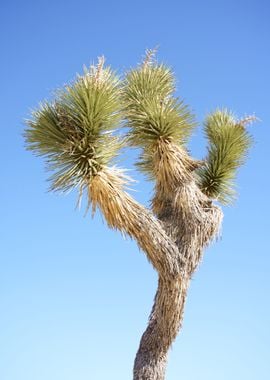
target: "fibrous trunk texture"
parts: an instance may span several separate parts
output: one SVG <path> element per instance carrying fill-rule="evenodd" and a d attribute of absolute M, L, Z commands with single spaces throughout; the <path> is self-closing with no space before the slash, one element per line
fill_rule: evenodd
<path fill-rule="evenodd" d="M 103 213 L 109 226 L 113 228 L 117 229 L 135 239 L 141 249 L 145 252 L 148 259 L 156 270 L 162 275 L 166 275 L 166 278 L 176 277 L 181 271 L 183 264 L 182 259 L 178 252 L 177 246 L 167 235 L 161 222 L 156 219 L 153 214 L 131 198 L 122 188 L 121 173 L 110 170 L 104 171 L 95 176 L 90 186 L 89 193 L 94 210 L 97 204 Z"/>
<path fill-rule="evenodd" d="M 181 327 L 187 290 L 191 278 L 202 258 L 203 250 L 218 233 L 222 218 L 222 211 L 216 206 L 201 192 L 196 183 L 196 177 L 193 172 L 201 163 L 192 160 L 182 148 L 173 144 L 169 141 L 160 140 L 153 151 L 154 172 L 156 180 L 155 193 L 152 203 L 152 212 L 136 202 L 122 189 L 126 178 L 118 171 L 110 168 L 105 168 L 94 177 L 88 188 L 89 201 L 95 211 L 96 205 L 100 208 L 109 226 L 117 229 L 135 239 L 159 275 L 159 282 L 154 304 L 149 320 L 148 326 L 142 337 L 134 365 L 134 380 L 164 380 L 169 349 Z"/>
<path fill-rule="evenodd" d="M 137 353 L 134 365 L 134 380 L 161 380 L 165 379 L 165 374 L 167 361 L 168 351 L 180 328 L 183 315 L 184 305 L 186 297 L 187 287 L 189 282 L 188 279 L 177 278 L 171 281 L 165 281 L 159 277 L 159 282 L 154 304 L 150 317 L 148 326 L 142 337 L 139 349 Z"/>
<path fill-rule="evenodd" d="M 182 258 L 181 270 L 178 277 L 171 279 L 163 273 L 162 278 L 159 271 L 159 282 L 154 304 L 149 320 L 148 326 L 142 337 L 135 361 L 133 373 L 133 380 L 164 380 L 169 348 L 179 332 L 182 323 L 187 290 L 192 275 L 200 263 L 204 247 L 218 234 L 222 218 L 222 211 L 202 194 L 196 184 L 192 171 L 196 168 L 197 164 L 189 158 L 185 152 L 175 146 L 161 142 L 155 153 L 154 160 L 156 164 L 156 189 L 152 204 L 153 211 L 161 222 L 167 234 L 177 246 L 178 255 Z"/>

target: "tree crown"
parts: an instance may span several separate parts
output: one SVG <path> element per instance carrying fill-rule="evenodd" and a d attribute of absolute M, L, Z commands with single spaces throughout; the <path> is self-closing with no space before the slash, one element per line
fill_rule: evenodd
<path fill-rule="evenodd" d="M 38 155 L 45 156 L 48 167 L 53 173 L 50 178 L 52 190 L 67 191 L 77 187 L 81 195 L 85 188 L 89 190 L 90 183 L 98 173 L 112 165 L 121 148 L 127 145 L 141 148 L 141 154 L 138 160 L 138 167 L 154 180 L 158 170 L 154 165 L 154 156 L 157 146 L 169 147 L 166 153 L 169 158 L 173 146 L 186 151 L 185 145 L 195 126 L 194 117 L 186 104 L 175 96 L 175 81 L 173 71 L 164 64 L 157 63 L 153 58 L 154 52 L 148 51 L 145 59 L 138 67 L 127 72 L 122 80 L 109 67 L 105 67 L 103 57 L 99 58 L 97 64 L 85 69 L 83 74 L 76 77 L 74 81 L 57 91 L 55 98 L 52 102 L 43 102 L 28 121 L 25 136 L 27 147 Z M 239 120 L 227 109 L 219 109 L 207 116 L 204 126 L 204 130 L 208 141 L 208 153 L 202 164 L 194 165 L 194 177 L 201 191 L 208 197 L 223 203 L 229 203 L 235 197 L 234 180 L 238 167 L 244 163 L 252 139 L 245 126 L 256 119 L 250 116 Z M 124 137 L 116 132 L 124 125 L 129 130 Z M 168 171 L 171 169 L 168 157 Z"/>

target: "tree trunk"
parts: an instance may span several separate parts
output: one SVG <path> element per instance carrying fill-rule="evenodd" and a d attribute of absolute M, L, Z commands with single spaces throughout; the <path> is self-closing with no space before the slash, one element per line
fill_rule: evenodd
<path fill-rule="evenodd" d="M 159 168 L 158 174 L 166 179 L 166 186 L 157 180 L 156 195 L 153 200 L 152 205 L 155 216 L 135 201 L 122 189 L 123 179 L 112 169 L 105 169 L 95 176 L 89 188 L 91 201 L 94 211 L 97 204 L 103 213 L 109 226 L 125 233 L 137 240 L 138 244 L 146 253 L 147 257 L 159 274 L 159 282 L 154 304 L 149 320 L 148 326 L 142 337 L 134 365 L 134 380 L 164 380 L 169 348 L 176 337 L 181 325 L 188 284 L 202 257 L 203 249 L 218 232 L 222 216 L 221 210 L 210 202 L 200 191 L 189 172 L 180 175 L 184 165 L 181 161 L 181 153 L 176 161 L 172 158 L 168 161 L 179 163 L 179 169 L 175 168 L 173 178 L 168 178 L 166 171 L 162 174 L 162 164 Z"/>
<path fill-rule="evenodd" d="M 165 280 L 159 277 L 158 289 L 155 298 L 154 306 L 150 315 L 148 326 L 141 339 L 140 345 L 135 359 L 133 377 L 134 380 L 164 380 L 167 362 L 168 350 L 180 329 L 183 316 L 184 307 L 189 279 L 177 277 L 177 279 Z"/>

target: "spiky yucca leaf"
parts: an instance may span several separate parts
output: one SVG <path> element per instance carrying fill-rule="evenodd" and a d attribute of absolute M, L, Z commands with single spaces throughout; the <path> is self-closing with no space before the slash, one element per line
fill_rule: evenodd
<path fill-rule="evenodd" d="M 205 123 L 205 133 L 209 141 L 208 154 L 206 161 L 206 165 L 198 170 L 199 179 L 199 183 L 202 191 L 208 196 L 219 201 L 224 204 L 230 203 L 235 198 L 234 180 L 238 167 L 244 163 L 247 153 L 252 141 L 250 136 L 245 128 L 246 124 L 254 120 L 254 117 L 250 118 L 244 118 L 238 122 L 232 113 L 226 110 L 218 110 L 208 116 Z"/>
<path fill-rule="evenodd" d="M 28 149 L 33 151 L 38 155 L 45 156 L 49 168 L 55 173 L 50 177 L 52 190 L 60 190 L 65 191 L 77 186 L 81 188 L 88 186 L 90 179 L 115 157 L 121 145 L 119 138 L 113 135 L 113 129 L 118 125 L 120 118 L 121 105 L 119 81 L 109 67 L 103 68 L 104 59 L 100 58 L 97 66 L 91 66 L 89 70 L 85 69 L 84 75 L 77 77 L 74 82 L 58 91 L 55 100 L 51 102 L 44 102 L 39 109 L 33 112 L 32 120 L 27 121 L 28 127 L 25 134 Z"/>
<path fill-rule="evenodd" d="M 127 73 L 125 80 L 123 91 L 124 109 L 127 122 L 129 129 L 128 136 L 130 145 L 143 148 L 143 152 L 138 165 L 144 170 L 151 173 L 152 170 L 151 159 L 153 152 L 153 148 L 159 140 L 171 141 L 177 144 L 181 144 L 185 143 L 191 132 L 194 126 L 193 116 L 183 102 L 173 97 L 173 93 L 175 89 L 174 77 L 172 72 L 169 68 L 162 64 L 156 64 L 146 58 L 145 62 L 137 68 Z"/>

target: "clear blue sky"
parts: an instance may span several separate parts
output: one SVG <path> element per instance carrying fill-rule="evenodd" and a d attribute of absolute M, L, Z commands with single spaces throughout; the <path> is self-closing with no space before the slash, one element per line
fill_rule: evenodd
<path fill-rule="evenodd" d="M 1 155 L 0 326 L 0 380 L 131 380 L 133 360 L 151 308 L 156 285 L 156 275 L 134 243 L 109 230 L 100 218 L 83 217 L 83 211 L 74 211 L 76 195 L 60 196 L 48 192 L 43 162 L 25 151 L 22 137 L 23 119 L 28 117 L 30 108 L 36 107 L 40 101 L 51 96 L 53 90 L 73 78 L 76 72 L 81 72 L 83 64 L 89 64 L 99 55 L 104 54 L 110 64 L 120 72 L 139 62 L 145 49 L 159 45 L 159 58 L 173 67 L 178 81 L 178 95 L 191 105 L 201 126 L 205 114 L 219 106 L 225 106 L 235 111 L 239 116 L 256 113 L 262 121 L 250 127 L 255 140 L 248 162 L 238 175 L 239 199 L 233 207 L 226 208 L 222 239 L 207 250 L 204 261 L 193 280 L 187 304 L 183 329 L 170 353 L 167 380 L 268 380 L 270 371 L 269 352 L 270 289 L 269 208 L 270 42 L 270 6 L 268 0 L 178 1 L 68 1 L 2 1 L 0 6 L 1 70 Z M 146 205 L 151 195 L 151 184 L 147 184 L 142 176 L 134 173 L 135 178 L 140 179 L 135 197 Z M 200 128 L 194 134 L 190 147 L 194 156 L 201 158 L 205 153 L 205 144 Z M 131 153 L 122 164 L 131 168 L 136 153 Z"/>

